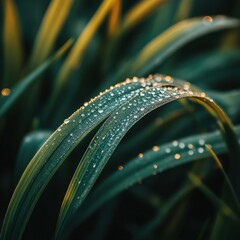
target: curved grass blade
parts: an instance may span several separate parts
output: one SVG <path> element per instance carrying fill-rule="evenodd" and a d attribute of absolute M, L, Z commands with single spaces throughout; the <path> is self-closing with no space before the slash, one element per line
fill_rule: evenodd
<path fill-rule="evenodd" d="M 188 89 L 180 89 L 176 87 L 166 87 L 156 86 L 139 93 L 134 97 L 117 109 L 106 121 L 99 130 L 91 142 L 75 172 L 62 204 L 58 220 L 56 234 L 56 238 L 60 237 L 65 226 L 70 223 L 70 221 L 77 210 L 84 200 L 115 149 L 123 137 L 130 128 L 143 117 L 150 112 L 159 107 L 180 98 L 189 98 L 201 104 L 212 114 L 217 118 L 224 134 L 228 134 L 233 136 L 233 142 L 237 145 L 234 141 L 237 141 L 232 132 L 232 126 L 229 119 L 227 117 L 217 105 L 210 99 L 206 97 L 202 97 L 200 93 L 194 93 Z M 235 147 L 233 150 L 236 151 Z"/>
<path fill-rule="evenodd" d="M 231 193 L 234 200 L 238 209 L 239 212 L 240 210 L 240 203 L 236 195 L 235 191 L 227 174 L 224 169 L 222 164 L 220 160 L 217 156 L 216 154 L 208 144 L 205 144 L 206 149 L 207 149 L 216 162 L 224 177 L 228 188 L 229 188 L 230 192 Z"/>
<path fill-rule="evenodd" d="M 138 74 L 143 75 L 155 67 L 161 64 L 164 59 L 185 44 L 196 38 L 211 32 L 218 31 L 222 29 L 232 28 L 239 26 L 239 21 L 236 19 L 229 18 L 222 16 L 211 17 L 207 16 L 202 18 L 195 18 L 187 20 L 182 21 L 176 24 L 157 37 L 146 46 L 144 48 L 139 54 L 136 59 L 138 60 L 134 64 L 133 68 L 133 72 Z"/>
<path fill-rule="evenodd" d="M 47 60 L 35 70 L 32 72 L 18 83 L 10 90 L 10 94 L 6 96 L 2 96 L 0 99 L 0 117 L 2 117 L 10 108 L 16 101 L 33 83 L 39 79 L 38 77 L 51 66 L 52 63 L 60 58 L 66 51 L 70 46 L 72 42 L 73 41 L 69 40 L 50 58 Z"/>
<path fill-rule="evenodd" d="M 213 17 L 194 18 L 182 21 L 174 25 L 158 36 L 145 46 L 140 52 L 137 56 L 125 63 L 123 65 L 117 72 L 114 72 L 114 76 L 110 76 L 110 77 L 106 82 L 102 84 L 101 88 L 103 89 L 107 86 L 125 78 L 127 73 L 129 77 L 138 75 L 143 76 L 149 73 L 153 69 L 159 66 L 164 61 L 172 54 L 187 43 L 209 33 L 223 29 L 233 28 L 239 26 L 239 20 L 231 18 L 220 16 Z"/>
<path fill-rule="evenodd" d="M 207 186 L 203 184 L 202 180 L 197 176 L 194 174 L 190 172 L 188 175 L 189 178 L 191 182 L 203 192 L 208 198 L 210 200 L 214 203 L 213 204 L 217 206 L 223 214 L 226 217 L 230 218 L 230 219 L 238 222 L 240 221 L 238 216 L 236 214 L 231 208 L 231 207 L 227 205 L 224 201 L 215 195 Z"/>
<path fill-rule="evenodd" d="M 114 4 L 109 18 L 108 25 L 108 35 L 109 37 L 113 37 L 118 29 L 119 28 L 119 24 L 121 12 L 122 4 L 122 0 L 116 0 L 115 4 Z"/>
<path fill-rule="evenodd" d="M 40 148 L 43 144 L 50 136 L 53 133 L 49 131 L 44 131 L 40 130 L 42 131 L 36 131 L 31 133 L 24 137 L 21 144 L 18 154 L 16 162 L 15 173 L 15 182 L 17 183 L 19 180 L 26 167 L 35 154 Z"/>
<path fill-rule="evenodd" d="M 23 58 L 22 45 L 20 22 L 18 17 L 17 10 L 15 4 L 13 0 L 4 0 L 3 3 L 4 11 L 3 9 L 4 17 L 4 27 L 3 34 L 4 66 L 4 78 L 3 76 L 4 81 L 3 86 L 6 87 L 10 87 L 19 79 L 19 75 L 21 68 Z"/>
<path fill-rule="evenodd" d="M 58 35 L 70 11 L 71 7 L 73 3 L 73 0 L 64 0 L 66 1 L 58 0 L 52 0 L 49 5 L 46 11 L 46 13 L 43 19 L 36 38 L 31 56 L 30 58 L 29 67 L 30 70 L 35 68 L 40 64 L 47 58 L 50 53 Z"/>
<path fill-rule="evenodd" d="M 156 84 L 160 84 L 164 78 L 158 79 L 139 79 L 128 80 L 109 89 L 99 95 L 87 103 L 68 118 L 64 122 L 50 137 L 32 159 L 21 178 L 14 192 L 4 219 L 1 233 L 3 238 L 10 238 L 19 239 L 22 235 L 34 207 L 47 184 L 57 170 L 72 151 L 82 140 L 85 136 L 99 124 L 113 111 L 122 104 L 132 97 L 138 92 L 146 87 L 152 86 Z"/>
<path fill-rule="evenodd" d="M 55 92 L 53 93 L 52 100 L 54 102 L 59 93 L 63 88 L 71 75 L 80 65 L 85 51 L 94 35 L 107 14 L 110 10 L 115 2 L 115 0 L 104 0 L 92 18 L 83 31 L 80 35 L 77 41 L 70 52 L 57 77 L 56 81 Z"/>
<path fill-rule="evenodd" d="M 205 151 L 204 144 L 206 143 L 210 145 L 216 154 L 220 154 L 227 153 L 227 148 L 221 136 L 219 131 L 214 131 L 216 132 L 197 135 L 181 139 L 159 146 L 153 146 L 152 149 L 131 160 L 125 165 L 120 167 L 119 171 L 115 172 L 105 180 L 97 188 L 77 211 L 71 223 L 71 229 L 78 225 L 90 215 L 98 209 L 104 204 L 122 191 L 135 184 L 140 180 L 143 180 L 153 175 L 167 170 L 177 166 L 211 157 L 211 154 L 207 151 Z M 240 126 L 235 128 L 239 140 L 240 138 Z"/>

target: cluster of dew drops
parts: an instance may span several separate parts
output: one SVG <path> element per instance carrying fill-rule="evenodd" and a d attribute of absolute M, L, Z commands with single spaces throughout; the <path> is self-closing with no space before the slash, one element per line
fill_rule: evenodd
<path fill-rule="evenodd" d="M 205 140 L 206 139 L 200 138 L 196 144 L 181 142 L 183 141 L 173 140 L 171 144 L 172 145 L 167 145 L 167 147 L 163 147 L 156 145 L 152 146 L 152 151 L 159 154 L 164 153 L 165 156 L 167 154 L 176 160 L 182 159 L 181 158 L 181 151 L 184 151 L 184 156 L 186 153 L 190 156 L 192 156 L 197 153 L 198 154 L 202 154 L 206 151 L 205 146 Z M 153 175 L 156 175 L 157 173 L 156 171 L 160 172 L 162 171 L 157 164 L 158 163 L 153 163 L 152 166 L 153 171 Z M 139 153 L 138 156 L 136 163 L 140 163 L 144 158 L 145 157 L 145 153 Z M 120 171 L 124 170 L 124 166 L 119 164 L 118 169 Z M 151 153 L 147 151 L 146 156 L 147 160 L 147 156 Z M 210 147 L 212 145 L 208 144 L 209 148 Z M 179 150 L 179 152 L 177 152 L 177 147 Z"/>

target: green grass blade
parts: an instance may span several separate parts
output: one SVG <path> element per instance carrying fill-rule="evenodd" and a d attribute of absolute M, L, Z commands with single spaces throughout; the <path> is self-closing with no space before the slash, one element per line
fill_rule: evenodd
<path fill-rule="evenodd" d="M 142 75 L 157 66 L 161 64 L 164 59 L 185 44 L 205 34 L 223 29 L 231 28 L 239 26 L 239 21 L 236 19 L 227 18 L 222 16 L 212 17 L 208 17 L 190 19 L 182 21 L 176 24 L 157 37 L 146 46 L 144 48 L 139 54 L 136 59 L 138 60 L 134 64 L 133 68 L 133 72 Z"/>
<path fill-rule="evenodd" d="M 221 199 L 212 192 L 202 181 L 199 177 L 192 173 L 189 173 L 188 176 L 191 182 L 203 192 L 208 198 L 208 199 L 212 201 L 214 205 L 220 209 L 220 211 L 225 215 L 223 216 L 230 218 L 231 220 L 238 221 L 239 223 L 239 218 L 233 210 Z"/>
<path fill-rule="evenodd" d="M 220 123 L 224 133 L 228 133 L 232 127 L 229 120 L 218 106 L 210 99 L 206 97 L 202 97 L 198 92 L 194 93 L 189 89 L 182 89 L 174 86 L 168 87 L 158 85 L 139 93 L 134 97 L 117 109 L 106 121 L 96 134 L 89 146 L 76 170 L 63 201 L 58 220 L 56 233 L 56 237 L 59 238 L 66 224 L 71 224 L 71 219 L 88 194 L 96 180 L 114 151 L 123 137 L 132 126 L 148 113 L 161 106 L 177 99 L 185 98 L 189 98 L 203 105 L 211 114 L 216 115 L 216 117 Z"/>
<path fill-rule="evenodd" d="M 215 132 L 202 135 L 202 134 L 176 140 L 172 142 L 163 145 L 155 146 L 150 150 L 131 160 L 125 165 L 120 167 L 119 171 L 115 172 L 104 181 L 89 197 L 74 217 L 71 228 L 75 227 L 104 204 L 122 191 L 135 184 L 140 180 L 144 180 L 145 178 L 150 177 L 155 173 L 160 173 L 174 167 L 191 162 L 200 160 L 211 157 L 209 152 L 205 151 L 204 146 L 205 143 L 210 144 L 217 154 L 227 153 L 227 147 L 220 135 L 219 131 L 215 131 Z M 240 126 L 235 129 L 240 139 Z M 175 159 L 177 153 L 180 155 L 180 159 Z M 98 199 L 98 201 L 94 200 Z"/>
<path fill-rule="evenodd" d="M 20 76 L 19 76 L 22 64 L 23 58 L 23 52 L 21 35 L 20 22 L 18 16 L 17 10 L 15 4 L 13 0 L 3 0 L 4 11 L 3 9 L 4 15 L 4 26 L 3 33 L 4 67 L 4 78 L 3 76 L 4 81 L 3 86 L 6 87 L 11 87 L 18 80 Z"/>
<path fill-rule="evenodd" d="M 16 162 L 15 173 L 15 182 L 17 183 L 19 180 L 26 167 L 35 154 L 40 148 L 43 144 L 50 136 L 52 132 L 48 131 L 44 131 L 40 130 L 42 131 L 34 131 L 23 138 L 18 154 Z"/>
<path fill-rule="evenodd" d="M 38 77 L 51 66 L 52 63 L 60 58 L 70 46 L 71 45 L 71 41 L 67 41 L 52 57 L 47 60 L 36 69 L 18 83 L 10 90 L 10 94 L 1 96 L 0 101 L 0 117 L 3 117 L 4 115 L 12 106 L 27 89 L 35 82 L 39 79 Z"/>
<path fill-rule="evenodd" d="M 83 138 L 112 112 L 119 106 L 135 95 L 142 89 L 146 87 L 152 86 L 158 82 L 153 79 L 141 80 L 133 79 L 132 81 L 128 80 L 107 90 L 87 103 L 68 118 L 64 122 L 50 137 L 36 154 L 30 162 L 20 180 L 14 192 L 7 211 L 3 224 L 1 233 L 3 238 L 10 238 L 19 239 L 22 235 L 34 207 L 47 184 L 60 166 L 76 146 L 80 143 Z"/>
<path fill-rule="evenodd" d="M 112 7 L 115 2 L 115 0 L 104 0 L 96 12 L 80 35 L 75 44 L 70 52 L 59 73 L 56 80 L 55 91 L 52 97 L 52 101 L 55 102 L 56 98 L 61 90 L 62 90 L 70 77 L 76 69 L 78 69 L 82 61 L 85 51 L 94 35 L 104 19 Z"/>
<path fill-rule="evenodd" d="M 229 18 L 221 16 L 214 17 L 194 18 L 182 21 L 174 25 L 158 36 L 150 42 L 141 50 L 137 56 L 124 63 L 122 67 L 116 72 L 114 72 L 114 76 L 110 76 L 108 80 L 104 84 L 103 82 L 102 88 L 104 88 L 108 85 L 119 81 L 120 80 L 125 78 L 127 73 L 129 77 L 130 76 L 143 76 L 149 73 L 153 69 L 160 66 L 162 62 L 166 60 L 169 56 L 175 52 L 187 43 L 207 34 L 213 32 L 223 29 L 233 28 L 239 26 L 239 21 L 236 19 Z"/>
<path fill-rule="evenodd" d="M 49 55 L 58 36 L 66 19 L 69 14 L 71 8 L 74 1 L 72 0 L 64 0 L 66 1 L 58 0 L 52 0 L 49 5 L 47 9 L 38 32 L 34 45 L 30 59 L 29 66 L 30 64 L 29 69 L 31 70 L 35 68 L 45 60 Z"/>

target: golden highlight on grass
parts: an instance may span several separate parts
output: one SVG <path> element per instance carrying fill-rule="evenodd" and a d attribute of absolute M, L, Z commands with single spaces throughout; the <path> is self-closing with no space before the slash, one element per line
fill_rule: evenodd
<path fill-rule="evenodd" d="M 116 0 L 104 0 L 92 18 L 83 31 L 80 35 L 77 41 L 68 56 L 58 76 L 57 75 L 56 87 L 56 91 L 60 91 L 63 87 L 73 72 L 80 66 L 82 59 L 87 47 L 89 44 L 92 38 L 104 19 L 112 7 Z"/>
<path fill-rule="evenodd" d="M 113 5 L 111 13 L 109 17 L 108 26 L 108 35 L 109 37 L 113 37 L 118 30 L 119 26 L 120 19 L 121 15 L 122 2 L 121 1 L 123 0 L 116 0 L 115 4 Z"/>
<path fill-rule="evenodd" d="M 193 20 L 191 21 L 182 21 L 171 27 L 163 33 L 154 39 L 143 48 L 139 54 L 135 63 L 133 67 L 134 71 L 143 67 L 144 64 L 155 55 L 158 50 L 164 48 L 172 39 L 176 39 L 179 36 L 183 34 L 190 29 L 195 27 L 196 23 L 197 22 Z"/>
<path fill-rule="evenodd" d="M 213 150 L 210 146 L 211 145 L 205 144 L 205 146 L 207 150 L 211 155 L 216 162 L 224 177 L 227 185 L 232 195 L 237 207 L 238 207 L 239 211 L 240 209 L 240 204 L 237 197 L 236 193 L 230 180 L 225 170 L 224 169 L 222 164 L 220 160 L 217 156 Z"/>
<path fill-rule="evenodd" d="M 193 3 L 193 0 L 182 0 L 179 5 L 179 6 L 175 19 L 176 17 L 176 21 L 182 20 L 189 17 L 190 11 L 192 7 Z"/>
<path fill-rule="evenodd" d="M 207 187 L 198 176 L 193 173 L 189 172 L 191 173 L 188 173 L 188 177 L 191 182 L 202 191 L 202 192 L 214 205 L 220 209 L 220 210 L 224 215 L 226 217 L 230 218 L 235 221 L 239 221 L 239 218 L 227 204 L 212 192 L 212 190 Z"/>
<path fill-rule="evenodd" d="M 50 4 L 47 9 L 46 13 L 43 19 L 36 38 L 33 49 L 32 54 L 30 58 L 29 68 L 32 69 L 36 67 L 44 61 L 49 55 L 64 23 L 69 14 L 71 8 L 73 3 L 73 0 L 52 0 Z"/>
<path fill-rule="evenodd" d="M 4 66 L 3 87 L 11 87 L 16 81 L 21 76 L 19 76 L 22 64 L 23 53 L 20 23 L 17 11 L 15 4 L 13 0 L 4 0 L 3 2 L 4 12 L 3 10 L 4 15 L 3 36 L 3 42 Z"/>

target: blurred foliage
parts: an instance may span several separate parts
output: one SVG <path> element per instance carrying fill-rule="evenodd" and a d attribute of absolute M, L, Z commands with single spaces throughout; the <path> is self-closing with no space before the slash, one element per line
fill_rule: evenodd
<path fill-rule="evenodd" d="M 236 0 L 77 0 L 3 0 L 0 5 L 0 77 L 0 146 L 1 156 L 0 179 L 0 213 L 1 239 L 64 239 L 212 239 L 239 239 L 240 215 L 239 203 L 240 197 L 239 159 L 240 121 L 240 34 L 239 29 L 240 1 Z M 142 115 L 134 105 L 133 99 L 141 103 L 140 91 L 150 92 L 149 87 L 175 94 L 182 99 L 171 98 L 172 103 L 161 106 L 161 95 L 153 97 L 152 102 L 158 101 L 158 108 L 141 119 L 147 112 Z M 128 115 L 117 115 L 119 125 L 134 112 L 139 115 L 121 142 L 117 142 L 119 136 L 114 124 L 116 111 L 120 111 L 122 104 L 133 103 Z M 127 78 L 134 78 L 131 81 L 103 93 L 105 89 Z M 112 131 L 114 135 L 110 142 L 97 140 Z M 87 184 L 77 187 L 77 181 L 81 176 Z M 159 86 L 153 79 L 160 76 L 163 80 Z M 103 148 L 113 152 L 97 154 Z M 85 108 L 68 117 L 81 106 Z M 181 98 L 182 88 L 188 92 Z M 152 107 L 150 101 L 142 107 Z M 71 134 L 76 138 L 74 144 L 70 138 Z M 116 97 L 110 94 L 118 94 L 119 88 L 122 92 Z M 108 157 L 112 157 L 104 169 Z M 215 116 L 215 122 L 208 112 Z M 35 154 L 43 144 L 42 150 Z M 70 126 L 64 126 L 70 121 Z M 99 96 L 92 100 L 100 92 Z"/>

